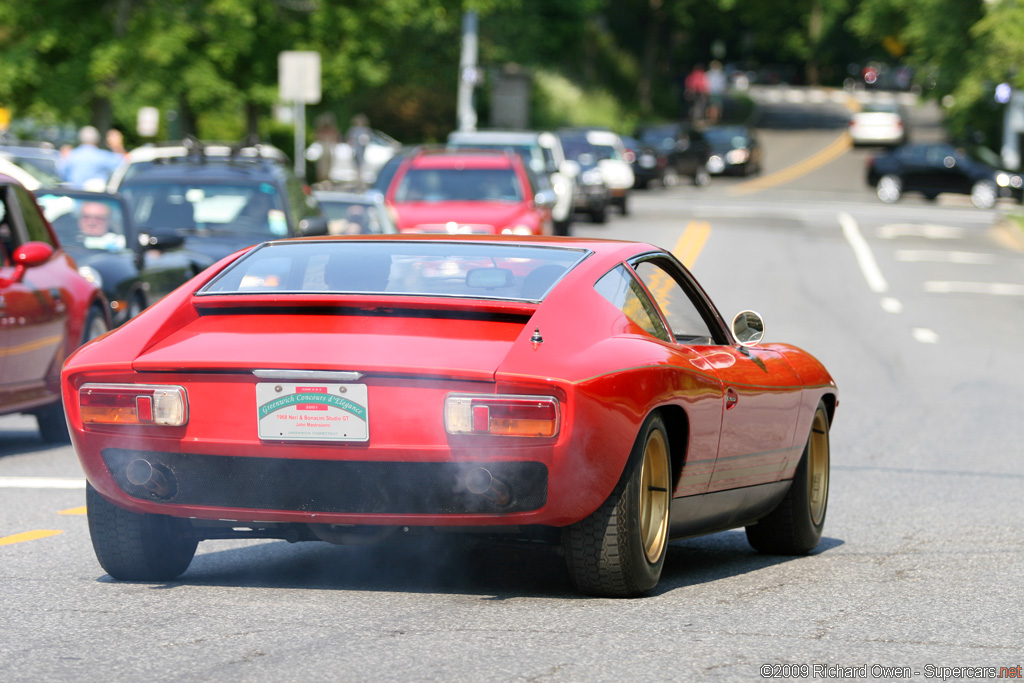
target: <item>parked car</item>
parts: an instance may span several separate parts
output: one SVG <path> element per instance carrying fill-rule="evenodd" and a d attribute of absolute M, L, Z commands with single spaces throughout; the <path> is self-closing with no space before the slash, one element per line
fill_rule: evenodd
<path fill-rule="evenodd" d="M 193 137 L 188 137 L 183 140 L 156 144 L 149 144 L 133 149 L 126 154 L 122 163 L 112 175 L 108 183 L 108 191 L 117 193 L 122 183 L 131 179 L 135 173 L 148 170 L 154 166 L 160 167 L 185 162 L 194 164 L 212 161 L 219 163 L 253 161 L 262 162 L 276 162 L 283 166 L 289 166 L 290 160 L 284 152 L 275 146 L 250 140 L 246 140 L 233 144 L 200 141 Z"/>
<path fill-rule="evenodd" d="M 240 537 L 356 543 L 444 532 L 472 531 L 561 545 L 573 580 L 582 592 L 613 597 L 637 596 L 658 586 L 669 540 L 743 526 L 754 549 L 773 554 L 807 554 L 821 539 L 829 495 L 829 430 L 837 404 L 837 387 L 821 362 L 790 344 L 763 344 L 764 321 L 752 311 L 741 311 L 729 327 L 690 273 L 668 252 L 647 243 L 516 236 L 397 235 L 273 241 L 241 252 L 209 269 L 129 323 L 77 352 L 65 365 L 61 383 L 76 452 L 86 476 L 89 526 L 99 563 L 114 580 L 170 581 L 186 571 L 201 540 Z"/>
<path fill-rule="evenodd" d="M 479 131 L 455 131 L 448 135 L 448 149 L 509 149 L 517 153 L 534 173 L 546 175 L 557 197 L 552 213 L 555 235 L 569 235 L 572 220 L 575 179 L 580 171 L 578 164 L 566 159 L 560 140 L 552 132 L 538 131 L 483 130 Z"/>
<path fill-rule="evenodd" d="M 597 160 L 596 167 L 601 174 L 609 194 L 609 203 L 618 208 L 623 215 L 627 214 L 629 195 L 635 181 L 632 169 L 626 158 L 626 149 L 619 134 L 607 130 L 591 129 L 560 129 L 559 134 L 564 146 L 567 140 L 585 139 Z"/>
<path fill-rule="evenodd" d="M 762 168 L 762 149 L 754 131 L 746 125 L 735 124 L 713 126 L 704 131 L 704 136 L 710 148 L 710 155 L 706 164 L 708 172 L 713 175 L 747 175 L 759 173 Z"/>
<path fill-rule="evenodd" d="M 149 234 L 173 232 L 184 238 L 183 248 L 217 260 L 237 250 L 269 239 L 293 236 L 327 234 L 327 220 L 311 190 L 275 152 L 264 158 L 262 147 L 209 145 L 193 141 L 183 147 L 181 153 L 165 148 L 143 161 L 135 150 L 112 182 L 112 187 L 127 199 L 132 210 L 132 218 L 140 231 Z"/>
<path fill-rule="evenodd" d="M 509 151 L 466 151 L 439 149 L 421 149 L 407 156 L 396 172 L 385 196 L 386 203 L 394 213 L 399 230 L 403 232 L 421 232 L 534 235 L 553 234 L 552 208 L 557 200 L 554 191 L 546 187 L 546 179 L 531 172 L 518 155 Z"/>
<path fill-rule="evenodd" d="M 38 185 L 55 185 L 60 183 L 60 152 L 51 145 L 39 143 L 37 144 L 20 144 L 0 146 L 0 158 L 17 166 L 32 177 Z M 33 189 L 30 183 L 22 182 L 28 189 Z"/>
<path fill-rule="evenodd" d="M 622 136 L 623 143 L 626 149 L 625 159 L 631 164 L 634 176 L 634 188 L 647 189 L 652 182 L 665 186 L 665 172 L 667 168 L 667 155 L 631 136 Z"/>
<path fill-rule="evenodd" d="M 379 193 L 359 193 L 317 190 L 313 191 L 328 221 L 328 234 L 334 235 L 353 234 L 391 234 L 399 232 Z"/>
<path fill-rule="evenodd" d="M 860 146 L 864 145 L 897 146 L 906 143 L 909 138 L 906 118 L 903 108 L 896 102 L 876 102 L 863 105 L 862 109 L 851 114 L 848 130 L 854 144 Z"/>
<path fill-rule="evenodd" d="M 573 195 L 573 214 L 587 214 L 593 223 L 602 224 L 606 222 L 608 206 L 611 201 L 611 193 L 606 183 L 605 176 L 598 166 L 599 160 L 598 152 L 584 136 L 572 135 L 564 135 L 560 133 L 559 137 L 568 159 L 575 162 L 579 167 Z"/>
<path fill-rule="evenodd" d="M 180 233 L 169 230 L 157 230 L 141 234 L 136 228 L 128 204 L 120 195 L 59 187 L 36 190 L 36 199 L 55 231 L 63 247 L 74 259 L 80 274 L 101 288 L 107 299 L 113 326 L 119 326 L 214 262 L 209 256 L 183 250 L 184 238 Z"/>
<path fill-rule="evenodd" d="M 36 417 L 42 439 L 46 442 L 67 442 L 68 436 L 61 400 L 59 377 L 63 362 L 79 345 L 105 333 L 110 326 L 107 304 L 100 289 L 79 275 L 74 262 L 62 248 L 60 242 L 29 191 L 10 176 L 0 175 L 0 414 L 27 413 Z"/>
<path fill-rule="evenodd" d="M 639 126 L 634 136 L 642 143 L 655 149 L 667 156 L 667 167 L 665 173 L 665 184 L 670 186 L 678 183 L 680 178 L 689 178 L 692 184 L 699 187 L 706 186 L 710 181 L 710 175 L 707 169 L 707 164 L 711 154 L 710 146 L 701 130 L 679 123 L 662 123 Z"/>
<path fill-rule="evenodd" d="M 969 195 L 973 204 L 979 208 L 988 209 L 994 207 L 999 198 L 1009 198 L 1021 203 L 1024 183 L 1020 174 L 1000 169 L 1001 161 L 995 153 L 983 147 L 964 148 L 945 143 L 910 143 L 885 153 L 869 157 L 866 172 L 867 184 L 875 188 L 878 197 L 885 203 L 897 202 L 907 192 L 922 193 L 926 199 L 933 200 L 943 193 L 951 193 Z"/>

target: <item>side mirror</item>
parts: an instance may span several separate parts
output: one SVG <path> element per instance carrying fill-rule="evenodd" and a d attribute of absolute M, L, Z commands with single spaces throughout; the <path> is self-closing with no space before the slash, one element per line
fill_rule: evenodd
<path fill-rule="evenodd" d="M 739 312 L 734 318 L 731 327 L 734 338 L 741 346 L 746 347 L 754 346 L 758 344 L 763 340 L 764 334 L 764 321 L 758 313 L 748 310 Z"/>
<path fill-rule="evenodd" d="M 316 216 L 303 219 L 299 223 L 298 235 L 302 236 L 322 236 L 328 234 L 328 222 L 326 218 L 322 216 Z"/>
<path fill-rule="evenodd" d="M 163 251 L 178 248 L 184 245 L 185 237 L 177 232 L 162 230 L 157 230 L 148 233 L 144 232 L 139 234 L 139 244 L 142 249 L 154 249 L 159 251 Z"/>
<path fill-rule="evenodd" d="M 49 260 L 55 251 L 51 245 L 42 242 L 30 241 L 15 249 L 12 255 L 12 260 L 14 268 L 11 278 L 0 278 L 0 284 L 9 285 L 21 281 L 26 269 L 41 265 Z"/>
<path fill-rule="evenodd" d="M 544 208 L 553 208 L 557 202 L 557 195 L 553 189 L 544 189 L 536 194 L 534 200 L 535 204 Z"/>

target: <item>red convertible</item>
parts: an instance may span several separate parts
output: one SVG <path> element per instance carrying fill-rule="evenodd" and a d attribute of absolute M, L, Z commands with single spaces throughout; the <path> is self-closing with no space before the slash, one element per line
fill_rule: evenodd
<path fill-rule="evenodd" d="M 744 526 L 752 547 L 767 553 L 804 554 L 817 547 L 825 520 L 830 469 L 828 432 L 837 404 L 837 386 L 819 361 L 792 345 L 761 343 L 764 325 L 758 314 L 744 310 L 728 325 L 690 273 L 670 253 L 649 244 L 591 239 L 497 236 L 392 235 L 289 239 L 265 243 L 226 258 L 104 338 L 79 350 L 64 366 L 63 393 L 74 444 L 87 477 L 88 521 L 98 561 L 115 580 L 171 580 L 187 570 L 200 540 L 245 537 L 356 543 L 383 539 L 393 532 L 485 531 L 562 544 L 570 574 L 580 590 L 597 596 L 636 596 L 658 584 L 669 540 Z"/>

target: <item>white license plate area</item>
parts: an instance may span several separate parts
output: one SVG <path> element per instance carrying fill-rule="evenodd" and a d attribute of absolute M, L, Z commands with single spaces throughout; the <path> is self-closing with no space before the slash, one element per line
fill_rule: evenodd
<path fill-rule="evenodd" d="M 367 389 L 366 384 L 347 384 L 304 381 L 300 382 L 273 382 L 257 383 L 256 388 L 259 439 L 267 440 L 364 442 L 368 440 L 368 412 Z"/>

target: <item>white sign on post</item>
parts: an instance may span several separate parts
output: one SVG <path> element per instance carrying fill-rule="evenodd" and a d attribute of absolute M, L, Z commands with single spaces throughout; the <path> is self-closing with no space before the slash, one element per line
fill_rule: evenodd
<path fill-rule="evenodd" d="M 315 104 L 321 101 L 321 60 L 319 52 L 307 51 L 284 51 L 279 54 L 279 97 L 283 102 L 293 102 L 295 113 L 295 144 L 294 165 L 295 173 L 300 177 L 304 177 L 305 165 L 304 157 L 305 147 L 305 104 Z"/>
<path fill-rule="evenodd" d="M 279 98 L 285 102 L 300 102 L 306 104 L 315 104 L 321 101 L 321 60 L 319 52 L 307 51 L 284 51 L 279 54 Z"/>

